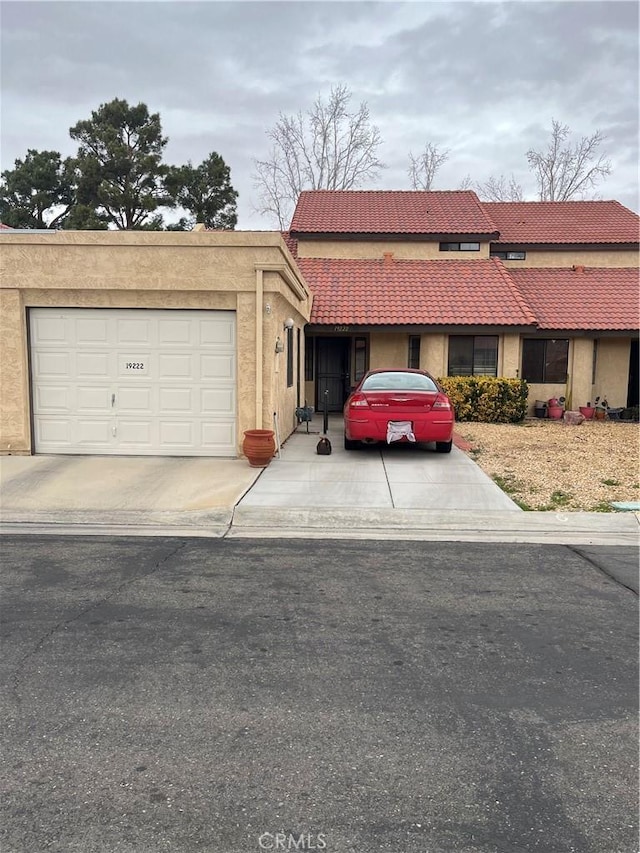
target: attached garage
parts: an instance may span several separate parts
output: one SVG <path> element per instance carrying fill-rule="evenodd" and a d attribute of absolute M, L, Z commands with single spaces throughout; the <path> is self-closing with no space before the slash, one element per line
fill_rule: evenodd
<path fill-rule="evenodd" d="M 41 453 L 230 456 L 236 453 L 236 319 L 233 311 L 210 311 L 31 308 L 30 313 L 30 354 L 35 450 Z"/>
<path fill-rule="evenodd" d="M 280 232 L 216 232 L 26 231 L 1 229 L 0 245 L 0 453 L 200 456 L 239 457 L 246 429 L 273 429 L 275 413 L 282 441 L 297 425 L 295 410 L 303 402 L 304 329 L 311 312 L 311 296 Z"/>

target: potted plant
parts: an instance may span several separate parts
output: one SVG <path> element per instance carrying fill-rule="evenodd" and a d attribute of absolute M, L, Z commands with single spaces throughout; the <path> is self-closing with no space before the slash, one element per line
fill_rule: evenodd
<path fill-rule="evenodd" d="M 585 406 L 580 406 L 579 409 L 580 413 L 584 416 L 587 421 L 593 419 L 594 415 L 595 408 L 589 400 Z"/>
<path fill-rule="evenodd" d="M 548 417 L 551 419 L 558 420 L 562 419 L 564 412 L 564 404 L 565 400 L 564 396 L 559 398 L 550 398 L 548 401 Z"/>
<path fill-rule="evenodd" d="M 603 420 L 606 418 L 609 405 L 607 400 L 604 396 L 602 399 L 599 396 L 595 398 L 594 419 L 599 420 Z"/>
<path fill-rule="evenodd" d="M 276 447 L 275 442 L 275 435 L 274 431 L 266 429 L 252 429 L 244 431 L 244 438 L 242 447 L 243 453 L 248 460 L 250 467 L 266 467 L 269 463 L 274 455 Z"/>
<path fill-rule="evenodd" d="M 534 416 L 537 418 L 545 418 L 547 413 L 547 403 L 544 401 L 536 400 L 534 407 Z"/>

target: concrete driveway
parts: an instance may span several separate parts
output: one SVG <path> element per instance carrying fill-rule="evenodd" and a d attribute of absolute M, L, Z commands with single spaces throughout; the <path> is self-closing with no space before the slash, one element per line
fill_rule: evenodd
<path fill-rule="evenodd" d="M 287 439 L 279 454 L 266 469 L 251 468 L 245 459 L 146 457 L 62 456 L 0 457 L 0 533 L 45 533 L 83 535 L 149 535 L 223 537 L 393 538 L 453 541 L 550 542 L 596 545 L 600 544 L 637 545 L 639 529 L 636 513 L 523 513 L 468 456 L 454 447 L 451 454 L 438 454 L 430 446 L 394 445 L 344 452 L 341 416 L 329 419 L 329 436 L 334 450 L 329 457 L 316 454 L 321 418 L 306 431 L 304 426 Z"/>
<path fill-rule="evenodd" d="M 331 417 L 329 423 L 328 436 L 332 444 L 332 455 L 323 456 L 316 454 L 316 445 L 320 436 L 317 425 L 307 434 L 303 425 L 284 444 L 279 458 L 275 458 L 240 501 L 239 507 L 281 508 L 392 509 L 447 510 L 521 512 L 519 507 L 464 453 L 454 446 L 450 455 L 435 452 L 435 446 L 400 443 L 364 446 L 355 451 L 345 451 L 343 444 L 343 422 L 341 417 Z"/>

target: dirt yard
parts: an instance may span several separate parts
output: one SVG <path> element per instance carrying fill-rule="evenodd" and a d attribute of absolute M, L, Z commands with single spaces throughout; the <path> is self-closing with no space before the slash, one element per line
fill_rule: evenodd
<path fill-rule="evenodd" d="M 578 426 L 567 426 L 563 421 L 531 420 L 518 424 L 458 423 L 455 432 L 472 446 L 467 452 L 488 475 L 524 509 L 564 511 L 612 511 L 610 501 L 640 501 L 640 428 L 639 424 L 608 421 L 586 421 Z"/>

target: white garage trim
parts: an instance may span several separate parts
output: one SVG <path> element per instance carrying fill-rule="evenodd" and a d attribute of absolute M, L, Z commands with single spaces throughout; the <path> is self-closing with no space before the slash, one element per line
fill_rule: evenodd
<path fill-rule="evenodd" d="M 37 453 L 82 454 L 203 456 L 236 456 L 236 316 L 234 311 L 211 310 L 31 308 L 29 313 L 34 445 Z"/>

